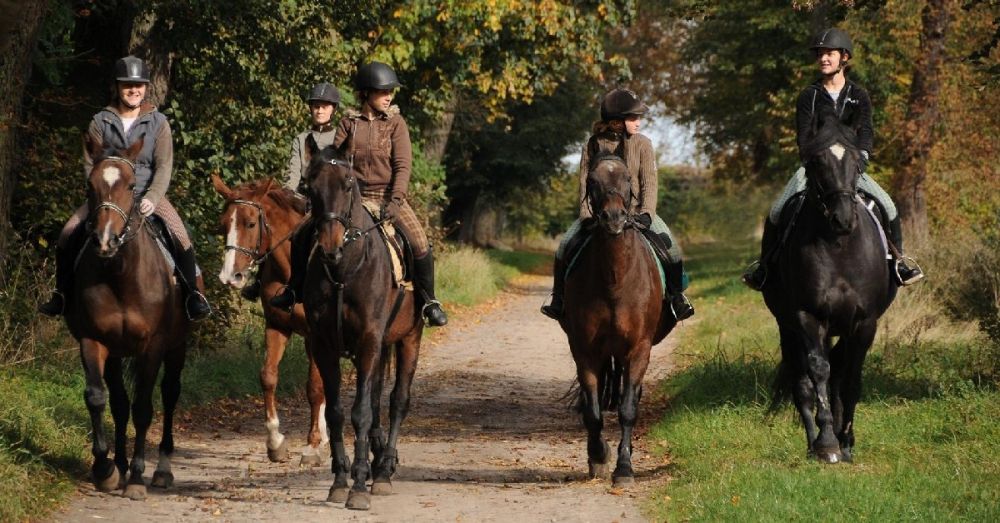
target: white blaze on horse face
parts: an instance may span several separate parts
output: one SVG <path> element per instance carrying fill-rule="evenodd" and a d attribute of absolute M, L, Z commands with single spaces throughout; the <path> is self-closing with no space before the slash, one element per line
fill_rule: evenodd
<path fill-rule="evenodd" d="M 224 256 L 223 266 L 219 274 L 220 281 L 224 284 L 236 284 L 232 281 L 234 276 L 234 268 L 237 251 L 230 248 L 225 251 Z M 230 225 L 226 240 L 225 247 L 233 247 L 237 246 L 238 237 L 237 222 L 237 211 L 234 209 L 229 221 Z"/>
<path fill-rule="evenodd" d="M 121 171 L 117 167 L 113 166 L 108 166 L 104 168 L 102 173 L 102 177 L 105 182 L 109 188 L 113 187 L 116 182 L 120 179 L 121 175 Z"/>
<path fill-rule="evenodd" d="M 839 160 L 842 160 L 846 150 L 844 146 L 839 143 L 834 143 L 829 149 L 834 156 Z"/>

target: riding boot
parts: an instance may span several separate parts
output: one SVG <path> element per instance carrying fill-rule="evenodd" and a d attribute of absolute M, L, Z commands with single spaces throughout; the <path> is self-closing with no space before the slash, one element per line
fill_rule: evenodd
<path fill-rule="evenodd" d="M 311 219 L 293 234 L 291 241 L 290 266 L 291 272 L 288 284 L 283 288 L 281 293 L 269 298 L 269 304 L 289 313 L 296 303 L 300 303 L 303 295 L 304 281 L 306 275 L 310 248 L 313 235 L 313 223 Z"/>
<path fill-rule="evenodd" d="M 181 274 L 185 295 L 184 301 L 185 309 L 189 319 L 193 321 L 199 321 L 204 319 L 211 314 L 212 310 L 206 297 L 198 290 L 197 283 L 197 267 L 195 257 L 194 248 L 190 247 L 177 255 L 177 267 Z"/>
<path fill-rule="evenodd" d="M 887 228 L 887 232 L 890 240 L 899 252 L 899 256 L 894 260 L 890 268 L 901 285 L 906 286 L 916 283 L 924 277 L 924 274 L 919 266 L 911 259 L 903 256 L 903 240 L 900 219 L 897 215 L 896 219 L 890 220 Z M 911 268 L 907 263 L 908 258 L 915 265 Z"/>
<path fill-rule="evenodd" d="M 667 274 L 667 288 L 670 306 L 677 321 L 679 321 L 689 318 L 694 315 L 694 307 L 688 299 L 683 293 L 685 286 L 685 275 L 682 260 L 664 260 L 664 264 Z"/>
<path fill-rule="evenodd" d="M 440 302 L 435 298 L 434 283 L 434 262 L 432 252 L 429 250 L 427 254 L 420 258 L 414 258 L 414 282 L 418 290 L 424 298 L 424 305 L 421 312 L 427 323 L 432 326 L 443 326 L 447 324 L 447 317 L 441 306 Z"/>
<path fill-rule="evenodd" d="M 767 280 L 768 270 L 780 242 L 780 232 L 777 225 L 772 224 L 769 218 L 765 218 L 763 233 L 761 244 L 761 254 L 760 259 L 751 264 L 744 272 L 742 276 L 742 281 L 751 288 L 758 291 L 762 290 Z"/>
<path fill-rule="evenodd" d="M 564 310 L 564 293 L 566 273 L 568 266 L 566 260 L 572 260 L 576 255 L 585 242 L 588 235 L 585 228 L 581 227 L 579 231 L 569 239 L 563 251 L 563 259 L 558 258 L 558 252 L 554 263 L 553 276 L 553 287 L 550 304 L 541 306 L 541 312 L 548 317 L 558 321 L 562 318 Z"/>
<path fill-rule="evenodd" d="M 56 263 L 56 286 L 47 302 L 40 304 L 37 308 L 38 312 L 53 317 L 65 314 L 65 307 L 69 300 L 73 282 L 73 265 L 77 250 L 76 241 L 68 241 L 66 246 L 57 246 L 55 259 Z"/>
<path fill-rule="evenodd" d="M 243 287 L 240 292 L 241 296 L 248 301 L 254 301 L 259 300 L 261 284 L 257 275 L 251 276 L 252 280 L 250 284 Z"/>

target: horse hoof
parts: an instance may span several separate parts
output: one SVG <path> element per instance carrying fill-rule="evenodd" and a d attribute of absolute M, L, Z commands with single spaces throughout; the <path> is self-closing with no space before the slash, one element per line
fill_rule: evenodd
<path fill-rule="evenodd" d="M 114 490 L 122 488 L 120 482 L 120 476 L 116 467 L 112 466 L 110 475 L 104 479 L 100 479 L 95 476 L 93 480 L 96 489 L 102 492 L 110 492 Z"/>
<path fill-rule="evenodd" d="M 287 439 L 282 441 L 278 448 L 274 449 L 268 448 L 267 451 L 268 457 L 271 462 L 284 462 L 289 460 L 289 454 L 287 442 Z"/>
<path fill-rule="evenodd" d="M 328 502 L 337 503 L 345 503 L 348 499 L 350 490 L 347 486 L 341 487 L 335 487 L 330 488 L 327 500 Z"/>
<path fill-rule="evenodd" d="M 146 489 L 145 485 L 139 484 L 128 484 L 125 488 L 123 493 L 124 497 L 134 501 L 141 501 L 146 499 Z"/>
<path fill-rule="evenodd" d="M 588 462 L 589 469 L 588 474 L 590 479 L 606 479 L 610 474 L 610 463 L 598 463 Z"/>
<path fill-rule="evenodd" d="M 378 496 L 383 496 L 392 494 L 392 483 L 388 480 L 377 480 L 372 483 L 371 489 L 371 494 Z"/>
<path fill-rule="evenodd" d="M 353 510 L 369 510 L 371 497 L 367 491 L 361 491 L 351 490 L 346 503 L 346 508 Z"/>
<path fill-rule="evenodd" d="M 817 451 L 815 454 L 817 460 L 823 463 L 832 464 L 838 463 L 843 459 L 839 452 L 829 451 Z"/>
<path fill-rule="evenodd" d="M 174 478 L 172 473 L 168 471 L 155 471 L 151 481 L 151 486 L 164 489 L 169 488 L 173 485 Z"/>
<path fill-rule="evenodd" d="M 617 487 L 622 488 L 627 487 L 633 485 L 635 481 L 633 476 L 618 476 L 613 478 L 612 483 L 613 487 Z"/>
<path fill-rule="evenodd" d="M 314 467 L 323 465 L 323 460 L 319 453 L 315 452 L 316 453 L 302 453 L 299 465 L 301 467 Z"/>

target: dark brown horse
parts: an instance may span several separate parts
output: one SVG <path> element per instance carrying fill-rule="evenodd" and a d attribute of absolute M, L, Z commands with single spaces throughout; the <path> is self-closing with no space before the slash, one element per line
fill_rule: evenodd
<path fill-rule="evenodd" d="M 307 173 L 311 183 L 312 212 L 317 224 L 317 240 L 309 258 L 304 301 L 316 363 L 322 376 L 327 400 L 326 416 L 330 432 L 334 479 L 327 501 L 344 502 L 351 509 L 368 509 L 371 503 L 366 481 L 373 478 L 371 494 L 391 494 L 391 478 L 398 462 L 397 443 L 401 424 L 409 408 L 410 388 L 416 367 L 423 326 L 420 309 L 412 291 L 394 285 L 389 251 L 375 228 L 375 223 L 363 206 L 357 173 L 330 148 L 319 152 L 311 138 L 306 141 L 312 158 Z M 356 392 L 350 418 L 355 430 L 354 464 L 347 459 L 343 438 L 344 415 L 340 404 L 341 358 L 350 358 L 357 369 Z M 396 378 L 390 401 L 388 439 L 383 434 L 380 417 L 383 383 L 393 354 L 396 362 Z M 348 471 L 355 482 L 348 490 Z M 369 462 L 369 452 L 375 455 Z"/>
<path fill-rule="evenodd" d="M 763 290 L 764 300 L 778 323 L 782 356 L 775 382 L 775 406 L 783 398 L 791 395 L 805 429 L 808 454 L 828 463 L 851 460 L 854 444 L 854 413 L 861 394 L 862 365 L 876 333 L 878 320 L 896 297 L 897 283 L 890 273 L 880 226 L 869 214 L 859 197 L 857 187 L 861 166 L 861 152 L 855 145 L 855 132 L 841 124 L 834 114 L 819 117 L 806 146 L 806 192 L 797 218 L 778 257 L 778 269 Z"/>
<path fill-rule="evenodd" d="M 218 176 L 212 175 L 213 186 L 227 200 L 220 219 L 220 233 L 224 235 L 226 244 L 219 278 L 223 283 L 239 289 L 248 284 L 253 268 L 259 265 L 258 276 L 261 286 L 261 301 L 264 313 L 266 354 L 260 373 L 260 381 L 264 396 L 265 424 L 268 434 L 266 446 L 270 461 L 286 461 L 289 456 L 287 440 L 281 432 L 275 392 L 278 382 L 278 368 L 288 341 L 294 332 L 303 337 L 309 362 L 309 373 L 306 392 L 311 409 L 310 424 L 307 446 L 302 450 L 300 465 L 320 465 L 324 461 L 319 448 L 328 441 L 324 411 L 325 401 L 321 379 L 312 357 L 303 307 L 299 304 L 289 313 L 269 305 L 268 298 L 280 291 L 290 276 L 290 236 L 306 215 L 305 203 L 288 190 L 277 185 L 270 179 L 249 183 L 230 189 Z"/>
<path fill-rule="evenodd" d="M 560 323 L 567 336 L 576 365 L 580 390 L 577 404 L 588 432 L 588 463 L 590 477 L 607 477 L 610 466 L 610 448 L 602 436 L 603 411 L 618 409 L 621 437 L 613 480 L 615 485 L 627 485 L 633 481 L 631 437 L 637 418 L 643 378 L 648 364 L 651 347 L 663 339 L 677 323 L 663 300 L 664 292 L 653 253 L 648 248 L 627 209 L 633 193 L 626 165 L 620 157 L 606 153 L 596 160 L 587 180 L 587 195 L 595 217 L 587 225 L 590 236 L 565 284 L 565 313 Z"/>
<path fill-rule="evenodd" d="M 124 487 L 124 495 L 133 499 L 145 499 L 146 491 L 144 480 L 146 435 L 153 416 L 152 396 L 156 378 L 162 363 L 165 370 L 161 385 L 163 408 L 163 434 L 159 449 L 159 462 L 152 480 L 152 486 L 169 487 L 173 481 L 170 463 L 174 448 L 172 430 L 173 415 L 180 391 L 180 374 L 184 365 L 190 324 L 184 309 L 182 290 L 175 278 L 173 270 L 156 242 L 146 221 L 140 214 L 133 192 L 135 182 L 134 161 L 143 144 L 142 137 L 125 151 L 106 152 L 87 136 L 86 145 L 95 161 L 88 180 L 89 238 L 79 257 L 73 289 L 66 311 L 67 326 L 80 344 L 81 358 L 86 377 L 85 400 L 92 421 L 94 462 L 91 469 L 94 484 L 102 492 Z M 123 374 L 123 360 L 126 356 L 133 358 L 134 380 L 132 415 L 136 435 L 131 463 L 126 456 L 128 419 L 130 405 Z M 115 430 L 114 460 L 108 459 L 109 448 L 103 425 L 103 413 L 107 402 L 102 379 L 107 384 Z"/>

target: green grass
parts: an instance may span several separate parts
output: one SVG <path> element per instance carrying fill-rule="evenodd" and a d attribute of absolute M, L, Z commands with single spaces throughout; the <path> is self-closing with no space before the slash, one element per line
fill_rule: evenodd
<path fill-rule="evenodd" d="M 35 359 L 24 358 L 24 362 L 0 368 L 0 521 L 16 521 L 42 518 L 72 492 L 76 481 L 87 481 L 90 461 L 90 422 L 83 400 L 84 380 L 76 350 L 65 350 L 75 344 L 59 321 L 46 321 L 34 324 L 34 328 L 45 331 L 45 348 L 34 351 Z M 181 410 L 222 398 L 239 398 L 260 395 L 259 370 L 263 360 L 263 322 L 258 306 L 241 302 L 242 310 L 227 333 L 205 332 L 203 327 L 195 338 L 223 342 L 200 345 L 192 342 L 182 377 Z M 443 255 L 437 268 L 440 296 L 446 303 L 471 305 L 493 297 L 510 279 L 548 263 L 552 257 L 540 254 L 476 250 L 460 248 Z M 301 338 L 293 335 L 280 366 L 278 395 L 302 395 L 309 369 Z M 106 412 L 106 430 L 111 431 L 110 413 Z M 20 346 L 24 340 L 12 340 L 4 343 Z M 159 402 L 159 390 L 153 396 Z"/>
<path fill-rule="evenodd" d="M 857 443 L 854 464 L 822 465 L 806 459 L 804 433 L 790 405 L 771 417 L 767 415 L 770 387 L 778 352 L 776 327 L 759 294 L 744 288 L 737 280 L 743 263 L 754 255 L 752 245 L 723 247 L 715 245 L 689 249 L 692 290 L 699 322 L 679 332 L 678 361 L 682 369 L 661 385 L 670 400 L 670 408 L 649 434 L 658 450 L 669 454 L 672 481 L 651 495 L 647 509 L 654 520 L 741 521 L 877 521 L 995 521 L 1000 519 L 1000 440 L 1000 392 L 979 370 L 991 352 L 967 324 L 940 322 L 920 335 L 883 328 L 866 363 L 864 393 L 856 415 Z M 934 313 L 930 305 L 908 294 L 914 289 L 903 289 L 894 308 L 887 319 Z"/>

